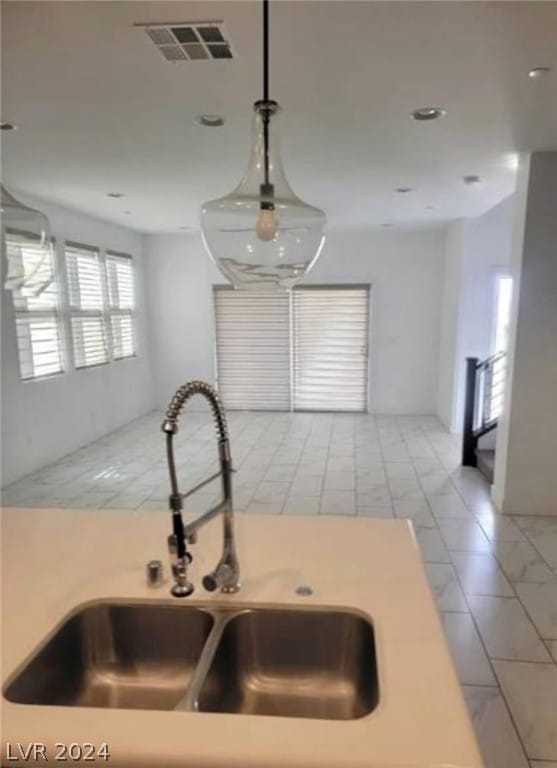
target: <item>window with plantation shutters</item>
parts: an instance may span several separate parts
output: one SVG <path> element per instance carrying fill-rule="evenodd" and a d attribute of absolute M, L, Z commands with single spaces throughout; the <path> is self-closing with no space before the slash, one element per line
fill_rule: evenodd
<path fill-rule="evenodd" d="M 369 291 L 367 286 L 346 286 L 330 287 L 320 286 L 295 289 L 292 293 L 293 309 L 293 377 L 294 409 L 299 410 L 362 411 L 367 409 L 368 341 Z"/>
<path fill-rule="evenodd" d="M 135 356 L 136 350 L 135 316 L 136 310 L 133 263 L 132 256 L 107 251 L 106 262 L 109 303 L 110 325 L 112 344 L 112 359 L 121 359 Z"/>
<path fill-rule="evenodd" d="M 64 369 L 63 361 L 59 306 L 59 290 L 53 252 L 45 254 L 44 250 L 38 247 L 39 243 L 38 239 L 27 233 L 7 230 L 6 235 L 6 246 L 8 259 L 12 264 L 17 263 L 20 273 L 31 278 L 12 290 L 15 318 L 20 374 L 22 380 L 27 381 L 61 373 Z M 35 288 L 41 284 L 39 272 L 48 273 L 48 278 L 44 280 L 42 289 L 37 295 L 35 290 L 28 292 L 25 286 L 34 281 Z"/>
<path fill-rule="evenodd" d="M 65 251 L 68 288 L 68 302 L 74 362 L 76 368 L 83 368 L 107 363 L 109 359 L 105 307 L 105 287 L 103 270 L 99 250 L 85 246 L 66 243 Z"/>
<path fill-rule="evenodd" d="M 365 285 L 299 287 L 290 292 L 249 292 L 215 288 L 216 350 L 218 385 L 225 404 L 229 409 L 324 411 L 367 411 L 369 327 L 369 287 Z"/>
<path fill-rule="evenodd" d="M 288 410 L 290 406 L 290 360 L 289 297 L 286 292 L 269 292 L 259 291 L 251 293 L 230 289 L 226 287 L 216 287 L 214 293 L 217 349 L 216 350 L 219 391 L 225 406 L 230 409 L 275 410 Z"/>

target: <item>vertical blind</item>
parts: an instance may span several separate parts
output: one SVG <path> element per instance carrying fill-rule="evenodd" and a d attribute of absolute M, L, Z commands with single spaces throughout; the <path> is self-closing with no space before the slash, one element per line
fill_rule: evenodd
<path fill-rule="evenodd" d="M 275 410 L 288 410 L 290 406 L 290 350 L 289 297 L 286 292 L 260 291 L 251 293 L 217 287 L 214 292 L 215 317 L 217 346 L 216 350 L 219 391 L 227 408 L 234 409 Z"/>
<path fill-rule="evenodd" d="M 37 295 L 26 295 L 25 287 L 13 288 L 13 295 L 20 374 L 22 380 L 26 380 L 53 375 L 63 371 L 63 360 L 60 328 L 59 299 L 56 279 L 52 279 L 46 288 Z M 52 252 L 45 256 L 44 251 L 38 247 L 39 239 L 25 233 L 7 230 L 6 235 L 6 245 L 8 260 L 12 263 L 18 262 L 23 275 L 32 277 L 41 271 L 56 275 Z"/>
<path fill-rule="evenodd" d="M 68 285 L 68 295 L 74 362 L 76 369 L 107 363 L 109 358 L 105 312 L 105 288 L 99 250 L 70 243 L 66 243 L 66 265 Z"/>
<path fill-rule="evenodd" d="M 135 314 L 136 313 L 133 262 L 129 255 L 107 252 L 106 261 L 110 314 L 113 359 L 121 359 L 136 355 Z"/>
<path fill-rule="evenodd" d="M 367 404 L 368 337 L 369 293 L 367 286 L 323 287 L 295 289 L 292 294 L 293 316 L 294 409 L 301 410 L 365 411 Z"/>
<path fill-rule="evenodd" d="M 222 288 L 215 288 L 216 350 L 219 388 L 226 407 L 241 409 L 366 411 L 367 399 L 369 286 L 346 286 L 338 287 L 318 286 L 309 288 L 298 288 L 291 292 L 245 292 Z"/>

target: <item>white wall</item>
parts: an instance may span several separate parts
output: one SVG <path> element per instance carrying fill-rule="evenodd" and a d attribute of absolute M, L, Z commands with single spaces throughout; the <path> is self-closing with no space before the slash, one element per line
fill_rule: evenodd
<path fill-rule="evenodd" d="M 513 307 L 514 317 L 509 372 L 510 387 L 497 446 L 494 498 L 504 514 L 557 515 L 557 219 L 556 212 L 557 190 L 557 152 L 540 152 L 532 154 L 529 165 L 525 160 L 521 166 L 520 180 L 526 191 L 522 190 L 520 196 L 525 214 L 517 224 L 513 263 L 516 269 L 520 268 L 520 284 Z"/>
<path fill-rule="evenodd" d="M 523 251 L 530 166 L 530 154 L 522 153 L 519 158 L 517 173 L 515 200 L 515 213 L 513 225 L 510 271 L 513 277 L 513 291 L 511 303 L 509 327 L 509 345 L 506 370 L 505 399 L 502 412 L 499 418 L 496 433 L 494 477 L 492 488 L 492 497 L 497 510 L 502 511 L 506 480 L 509 433 L 509 421 L 514 372 L 514 363 L 521 271 Z"/>
<path fill-rule="evenodd" d="M 212 282 L 223 282 L 223 278 L 207 256 L 197 234 L 184 235 L 158 235 L 146 236 L 144 242 L 147 276 L 150 343 L 152 355 L 155 403 L 160 406 L 165 406 L 177 387 L 190 379 L 199 378 L 214 382 L 214 333 L 212 307 Z"/>
<path fill-rule="evenodd" d="M 451 430 L 456 429 L 457 419 L 457 405 L 456 401 L 457 381 L 457 354 L 460 354 L 458 341 L 459 337 L 461 274 L 461 266 L 463 247 L 463 222 L 459 221 L 451 225 L 447 231 L 445 259 L 445 269 L 442 302 L 438 389 L 438 414 L 442 422 Z"/>
<path fill-rule="evenodd" d="M 370 411 L 386 414 L 435 414 L 437 398 L 441 309 L 445 231 L 406 231 L 402 232 L 340 232 L 330 234 L 326 250 L 309 276 L 308 282 L 371 282 Z"/>
<path fill-rule="evenodd" d="M 76 371 L 70 367 L 61 375 L 41 380 L 25 382 L 20 381 L 12 299 L 10 293 L 2 289 L 2 484 L 5 485 L 107 433 L 150 410 L 153 405 L 152 377 L 148 346 L 144 272 L 141 236 L 133 232 L 14 192 L 18 198 L 41 210 L 48 215 L 57 244 L 58 265 L 65 239 L 133 254 L 137 265 L 138 323 L 138 356 L 134 359 L 124 360 L 93 368 Z"/>
<path fill-rule="evenodd" d="M 313 283 L 368 282 L 372 284 L 371 344 L 370 359 L 370 409 L 378 413 L 427 414 L 436 412 L 441 304 L 445 235 L 443 231 L 370 232 L 339 232 L 329 233 L 322 255 L 307 281 Z M 212 284 L 225 282 L 204 251 L 199 235 L 178 236 L 163 235 L 145 237 L 148 273 L 151 341 L 155 380 L 155 400 L 162 406 L 182 382 L 194 377 L 214 379 L 214 337 L 212 303 Z"/>
<path fill-rule="evenodd" d="M 453 432 L 461 432 L 465 381 L 465 360 L 467 356 L 486 358 L 491 354 L 491 349 L 495 304 L 495 277 L 499 271 L 509 269 L 515 200 L 512 195 L 480 217 L 456 222 L 449 228 L 446 244 L 446 274 L 444 287 L 439 385 L 438 415 L 446 426 Z"/>

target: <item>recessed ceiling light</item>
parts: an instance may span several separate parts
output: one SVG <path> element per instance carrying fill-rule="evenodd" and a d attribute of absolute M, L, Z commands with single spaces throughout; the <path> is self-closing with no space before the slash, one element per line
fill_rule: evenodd
<path fill-rule="evenodd" d="M 480 176 L 475 174 L 470 174 L 472 175 L 467 175 L 463 176 L 463 182 L 468 185 L 471 185 L 476 184 L 480 182 Z"/>
<path fill-rule="evenodd" d="M 437 107 L 422 107 L 416 109 L 411 113 L 414 120 L 421 121 L 429 121 L 437 119 L 445 115 L 447 110 Z"/>
<path fill-rule="evenodd" d="M 108 195 L 107 196 L 111 198 L 122 198 L 125 196 L 124 193 L 116 192 L 110 192 L 106 194 Z"/>
<path fill-rule="evenodd" d="M 546 75 L 551 72 L 551 68 L 546 66 L 539 66 L 541 67 L 536 67 L 529 70 L 528 74 L 530 78 L 534 79 L 538 79 Z"/>
<path fill-rule="evenodd" d="M 412 188 L 410 187 L 399 187 L 394 190 L 395 192 L 403 194 L 408 193 L 412 191 Z"/>
<path fill-rule="evenodd" d="M 3 131 L 14 131 L 18 129 L 18 126 L 12 123 L 8 122 L 1 122 L 0 125 L 0 129 Z"/>
<path fill-rule="evenodd" d="M 196 117 L 196 121 L 201 125 L 207 127 L 219 127 L 223 126 L 225 122 L 225 118 L 219 115 L 213 114 L 204 114 Z"/>

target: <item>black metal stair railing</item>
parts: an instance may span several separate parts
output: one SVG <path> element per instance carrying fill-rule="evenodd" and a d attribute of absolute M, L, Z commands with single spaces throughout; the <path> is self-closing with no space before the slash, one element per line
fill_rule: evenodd
<path fill-rule="evenodd" d="M 465 401 L 463 431 L 462 462 L 464 466 L 477 466 L 477 460 L 476 451 L 479 438 L 486 434 L 496 427 L 503 407 L 505 390 L 507 357 L 505 352 L 500 352 L 482 361 L 475 357 L 467 357 Z"/>

